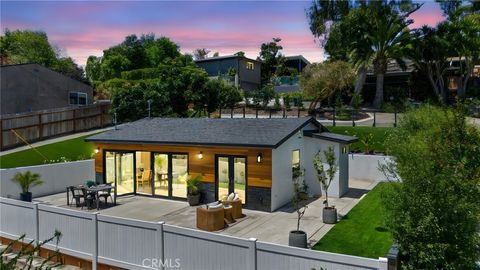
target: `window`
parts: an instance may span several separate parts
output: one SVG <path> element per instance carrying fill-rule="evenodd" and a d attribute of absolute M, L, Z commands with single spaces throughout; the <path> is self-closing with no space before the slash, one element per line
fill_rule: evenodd
<path fill-rule="evenodd" d="M 292 170 L 300 168 L 300 150 L 293 150 L 292 153 Z"/>
<path fill-rule="evenodd" d="M 69 104 L 72 105 L 87 105 L 87 95 L 86 93 L 78 92 L 70 92 L 69 95 Z"/>
<path fill-rule="evenodd" d="M 246 67 L 248 70 L 254 70 L 254 63 L 252 62 L 247 62 Z"/>

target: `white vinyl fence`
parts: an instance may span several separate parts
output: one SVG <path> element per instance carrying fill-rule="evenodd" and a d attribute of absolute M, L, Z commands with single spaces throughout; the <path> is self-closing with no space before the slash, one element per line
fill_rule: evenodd
<path fill-rule="evenodd" d="M 82 184 L 89 180 L 95 180 L 94 159 L 87 160 L 50 164 L 34 166 L 22 167 L 7 169 L 0 169 L 0 196 L 10 198 L 19 199 L 21 191 L 19 185 L 11 180 L 17 172 L 23 173 L 27 171 L 40 174 L 40 178 L 45 182 L 41 185 L 30 188 L 34 198 L 38 197 L 64 192 L 67 186 Z"/>
<path fill-rule="evenodd" d="M 107 216 L 96 213 L 89 213 L 35 203 L 28 203 L 6 198 L 0 198 L 0 235 L 14 240 L 25 233 L 27 240 L 44 240 L 53 236 L 55 229 L 63 233 L 58 246 L 60 252 L 91 261 L 93 269 L 97 269 L 98 263 L 129 269 L 196 269 L 200 270 L 231 269 L 257 270 L 266 269 L 298 269 L 302 270 L 323 269 L 333 270 L 342 269 L 372 269 L 387 270 L 387 258 L 372 259 L 284 246 L 261 242 L 254 239 L 244 239 L 164 224 L 163 222 L 151 222 Z M 50 244 L 44 247 L 52 250 L 56 248 L 54 244 Z"/>

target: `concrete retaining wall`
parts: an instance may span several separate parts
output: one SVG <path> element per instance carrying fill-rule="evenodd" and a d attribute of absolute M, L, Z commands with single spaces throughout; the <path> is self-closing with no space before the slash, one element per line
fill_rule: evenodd
<path fill-rule="evenodd" d="M 11 180 L 17 172 L 23 173 L 27 171 L 40 174 L 40 178 L 45 182 L 41 185 L 31 188 L 31 192 L 33 193 L 33 197 L 39 197 L 53 194 L 65 191 L 67 186 L 82 184 L 89 180 L 95 180 L 94 165 L 94 159 L 88 160 L 42 165 L 36 166 L 22 167 L 0 170 L 0 196 L 5 197 L 19 199 L 19 195 L 21 192 L 19 185 Z"/>

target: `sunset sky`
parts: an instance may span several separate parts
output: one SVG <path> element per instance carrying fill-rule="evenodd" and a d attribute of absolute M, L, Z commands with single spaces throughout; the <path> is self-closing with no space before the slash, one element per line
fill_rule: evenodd
<path fill-rule="evenodd" d="M 59 2 L 41 1 L 32 2 L 22 1 L 1 1 L 1 28 L 13 30 L 20 29 L 42 30 L 46 32 L 51 42 L 61 48 L 79 64 L 84 65 L 89 55 L 101 56 L 103 50 L 122 41 L 127 34 L 154 33 L 158 36 L 167 36 L 180 45 L 182 52 L 190 53 L 196 48 L 206 48 L 221 55 L 229 55 L 239 51 L 245 51 L 248 57 L 257 58 L 261 43 L 269 41 L 274 37 L 282 38 L 283 53 L 288 56 L 301 54 L 311 61 L 321 61 L 323 57 L 322 49 L 316 44 L 308 26 L 305 11 L 312 1 L 299 1 L 265 2 L 251 1 L 235 2 L 227 1 L 163 2 L 117 1 L 77 1 L 73 2 L 63 1 Z M 416 26 L 424 24 L 434 25 L 443 19 L 440 8 L 433 2 L 426 2 L 421 9 L 412 15 Z"/>

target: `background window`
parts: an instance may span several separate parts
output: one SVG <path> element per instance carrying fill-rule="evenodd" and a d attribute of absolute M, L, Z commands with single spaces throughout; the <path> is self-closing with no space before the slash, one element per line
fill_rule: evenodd
<path fill-rule="evenodd" d="M 86 93 L 78 92 L 70 92 L 69 95 L 69 104 L 72 105 L 87 105 L 87 95 Z"/>
<path fill-rule="evenodd" d="M 252 62 L 247 62 L 246 68 L 250 70 L 253 70 L 254 68 L 254 63 Z"/>
<path fill-rule="evenodd" d="M 293 150 L 292 153 L 292 169 L 299 168 L 300 168 L 300 150 Z"/>

